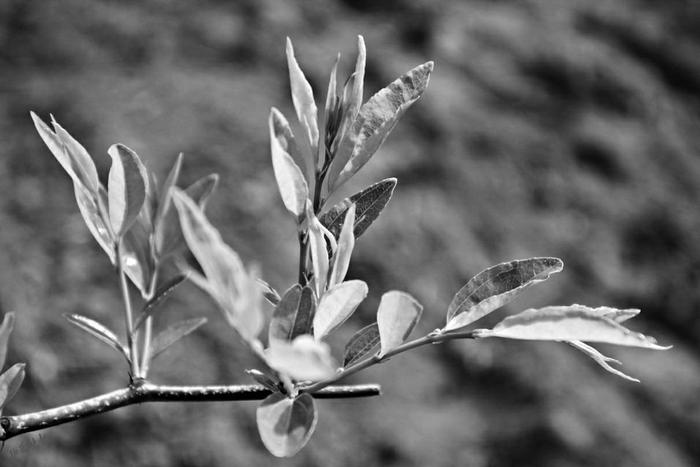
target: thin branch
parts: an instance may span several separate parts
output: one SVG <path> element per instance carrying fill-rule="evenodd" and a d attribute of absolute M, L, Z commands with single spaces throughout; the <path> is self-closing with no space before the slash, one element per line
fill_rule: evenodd
<path fill-rule="evenodd" d="M 73 421 L 126 406 L 146 402 L 194 402 L 262 400 L 272 393 L 262 385 L 196 386 L 167 386 L 144 383 L 116 390 L 102 395 L 74 403 L 38 412 L 0 418 L 0 442 L 22 434 L 43 429 Z M 365 385 L 331 386 L 312 393 L 314 397 L 320 399 L 331 399 L 380 396 L 380 386 L 375 384 L 363 384 Z"/>

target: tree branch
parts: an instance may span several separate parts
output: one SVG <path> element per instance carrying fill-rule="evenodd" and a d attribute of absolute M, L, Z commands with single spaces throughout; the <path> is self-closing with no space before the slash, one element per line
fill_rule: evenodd
<path fill-rule="evenodd" d="M 78 402 L 38 412 L 0 418 L 0 441 L 5 441 L 18 435 L 51 427 L 130 405 L 146 402 L 190 402 L 262 400 L 272 393 L 262 385 L 196 386 L 167 386 L 142 383 L 117 390 Z M 315 399 L 331 399 L 375 396 L 380 395 L 380 386 L 375 384 L 363 384 L 365 385 L 330 386 L 312 393 Z"/>

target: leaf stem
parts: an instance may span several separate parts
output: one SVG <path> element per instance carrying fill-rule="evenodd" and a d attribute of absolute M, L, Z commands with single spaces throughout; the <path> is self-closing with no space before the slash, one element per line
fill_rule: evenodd
<path fill-rule="evenodd" d="M 4 441 L 24 433 L 41 430 L 126 406 L 146 402 L 184 402 L 261 400 L 272 394 L 270 390 L 260 385 L 196 386 L 166 386 L 142 382 L 85 400 L 38 412 L 0 418 L 0 441 Z M 373 384 L 338 386 L 327 387 L 313 393 L 315 398 L 331 399 L 376 396 L 380 394 L 380 386 Z"/>
<path fill-rule="evenodd" d="M 420 338 L 405 343 L 383 354 L 379 352 L 371 357 L 356 363 L 346 368 L 341 370 L 335 375 L 325 380 L 317 382 L 305 387 L 299 388 L 303 392 L 315 392 L 339 381 L 351 375 L 361 371 L 373 365 L 381 363 L 400 353 L 428 344 L 439 344 L 446 341 L 460 338 L 465 339 L 471 339 L 475 338 L 473 331 L 451 332 L 450 333 L 440 332 L 434 332 Z"/>
<path fill-rule="evenodd" d="M 126 276 L 124 271 L 122 253 L 122 241 L 120 238 L 116 243 L 115 248 L 117 272 L 119 279 L 121 291 L 124 303 L 127 342 L 129 350 L 131 363 L 131 377 L 132 381 L 140 376 L 137 341 L 138 332 L 133 330 L 133 314 Z"/>

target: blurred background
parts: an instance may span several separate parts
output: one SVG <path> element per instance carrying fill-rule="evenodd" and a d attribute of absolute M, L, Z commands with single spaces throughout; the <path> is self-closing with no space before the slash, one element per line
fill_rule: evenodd
<path fill-rule="evenodd" d="M 91 152 L 104 179 L 109 168 L 108 146 L 119 141 L 135 149 L 162 178 L 180 151 L 186 153 L 182 185 L 211 172 L 219 172 L 223 180 L 209 205 L 210 217 L 246 262 L 258 261 L 268 282 L 282 291 L 295 279 L 298 252 L 294 223 L 281 204 L 271 169 L 266 119 L 271 105 L 293 117 L 284 54 L 284 36 L 292 37 L 301 64 L 321 101 L 336 52 L 342 52 L 341 77 L 354 68 L 356 35 L 364 34 L 368 49 L 366 98 L 418 63 L 433 59 L 437 64 L 427 93 L 406 115 L 382 149 L 340 195 L 346 196 L 384 177 L 398 176 L 398 188 L 382 216 L 358 242 L 349 277 L 368 281 L 371 295 L 332 342 L 338 353 L 353 331 L 373 321 L 380 295 L 391 288 L 411 292 L 426 306 L 417 334 L 441 326 L 451 296 L 473 275 L 494 263 L 533 256 L 559 256 L 565 261 L 565 270 L 479 324 L 482 328 L 526 307 L 577 303 L 642 308 L 642 314 L 629 325 L 675 348 L 659 352 L 601 346 L 601 351 L 624 361 L 624 370 L 643 381 L 637 385 L 610 375 L 567 345 L 510 341 L 459 342 L 423 348 L 352 378 L 353 382 L 381 382 L 385 396 L 369 400 L 319 401 L 321 419 L 311 443 L 292 460 L 275 460 L 264 449 L 255 428 L 255 403 L 154 404 L 131 407 L 11 440 L 0 455 L 0 465 L 67 466 L 289 465 L 294 466 L 688 466 L 700 464 L 700 235 L 700 3 L 689 0 L 658 2 L 640 0 L 560 1 L 355 0 L 280 2 L 269 0 L 210 1 L 0 0 L 0 311 L 16 310 L 18 317 L 8 362 L 28 362 L 28 378 L 7 414 L 29 412 L 85 398 L 125 385 L 126 369 L 118 354 L 71 327 L 60 315 L 77 312 L 123 329 L 117 282 L 107 259 L 83 225 L 68 178 L 35 132 L 28 111 L 54 117 Z M 158 318 L 160 325 L 185 316 L 209 316 L 209 323 L 158 359 L 152 380 L 172 384 L 250 383 L 242 370 L 259 364 L 224 323 L 213 303 L 191 284 L 181 287 Z"/>

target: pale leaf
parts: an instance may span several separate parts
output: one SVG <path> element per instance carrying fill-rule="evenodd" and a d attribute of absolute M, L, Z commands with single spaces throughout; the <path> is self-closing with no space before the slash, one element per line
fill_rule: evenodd
<path fill-rule="evenodd" d="M 9 341 L 10 336 L 14 328 L 15 318 L 15 312 L 7 312 L 4 316 L 1 324 L 0 325 L 0 371 L 4 367 L 6 360 L 7 352 Z"/>
<path fill-rule="evenodd" d="M 0 375 L 0 415 L 2 410 L 14 396 L 20 387 L 25 377 L 25 363 L 16 363 L 6 371 Z"/>
<path fill-rule="evenodd" d="M 669 348 L 658 345 L 654 338 L 635 332 L 631 331 L 612 319 L 602 316 L 591 309 L 581 305 L 570 306 L 552 306 L 539 309 L 529 309 L 518 314 L 507 318 L 502 321 L 491 330 L 475 330 L 475 337 L 497 337 L 526 340 L 567 341 L 597 342 L 659 350 L 665 350 Z"/>
<path fill-rule="evenodd" d="M 312 153 L 315 153 L 318 144 L 319 134 L 317 123 L 317 109 L 314 98 L 312 89 L 305 77 L 294 55 L 293 46 L 291 40 L 287 37 L 286 48 L 286 53 L 288 64 L 291 90 L 293 102 L 299 122 L 305 130 L 307 139 L 311 147 Z"/>
<path fill-rule="evenodd" d="M 605 356 L 596 349 L 591 346 L 580 341 L 567 341 L 567 343 L 576 349 L 587 355 L 592 359 L 600 366 L 607 371 L 629 381 L 640 383 L 638 379 L 632 377 L 613 367 L 612 364 L 616 364 L 621 365 L 621 362 L 613 358 Z"/>
<path fill-rule="evenodd" d="M 269 119 L 269 124 L 271 147 L 272 161 L 273 169 L 281 197 L 286 208 L 293 214 L 298 217 L 303 214 L 306 202 L 309 196 L 308 185 L 301 170 L 287 151 L 288 143 L 283 131 L 286 121 L 280 112 L 276 109 L 272 108 Z"/>
<path fill-rule="evenodd" d="M 303 393 L 292 399 L 280 393 L 274 393 L 267 397 L 258 408 L 256 412 L 256 419 L 259 432 L 264 445 L 274 456 L 284 458 L 293 456 L 307 444 L 315 429 L 317 422 L 317 413 L 313 398 L 309 393 Z"/>
<path fill-rule="evenodd" d="M 398 291 L 391 291 L 382 295 L 377 314 L 377 322 L 381 340 L 381 348 L 380 355 L 383 355 L 402 344 L 411 332 L 419 320 L 423 309 L 422 305 L 410 295 L 404 292 Z"/>
<path fill-rule="evenodd" d="M 366 297 L 368 292 L 368 288 L 366 283 L 360 280 L 351 280 L 339 284 L 331 288 L 323 294 L 319 301 L 313 323 L 314 337 L 320 340 L 345 322 L 354 312 L 359 305 Z"/>
<path fill-rule="evenodd" d="M 311 335 L 302 335 L 295 338 L 292 342 L 278 341 L 273 341 L 271 346 L 264 351 L 267 364 L 273 369 L 299 381 L 318 381 L 333 376 L 335 372 L 335 367 L 328 345 L 322 342 L 315 341 Z"/>
<path fill-rule="evenodd" d="M 144 204 L 146 197 L 146 189 L 148 182 L 146 170 L 136 153 L 124 145 L 117 144 L 110 147 L 108 152 L 112 159 L 112 165 L 109 173 L 108 184 L 109 210 L 109 217 L 112 229 L 117 236 L 121 236 L 131 227 Z"/>
<path fill-rule="evenodd" d="M 315 215 L 311 206 L 311 203 L 307 201 L 306 210 L 306 218 L 308 222 L 308 239 L 310 246 L 312 265 L 317 296 L 321 296 L 326 289 L 329 267 L 329 262 L 328 251 L 325 240 L 324 229 Z"/>
<path fill-rule="evenodd" d="M 63 316 L 72 324 L 84 331 L 123 355 L 127 361 L 130 361 L 129 351 L 126 348 L 120 341 L 116 334 L 100 323 L 94 320 L 78 314 L 64 314 Z"/>
<path fill-rule="evenodd" d="M 346 276 L 354 247 L 355 239 L 353 232 L 356 208 L 356 204 L 352 204 L 348 210 L 338 239 L 337 247 L 333 255 L 333 265 L 328 286 L 331 287 L 342 282 Z"/>

